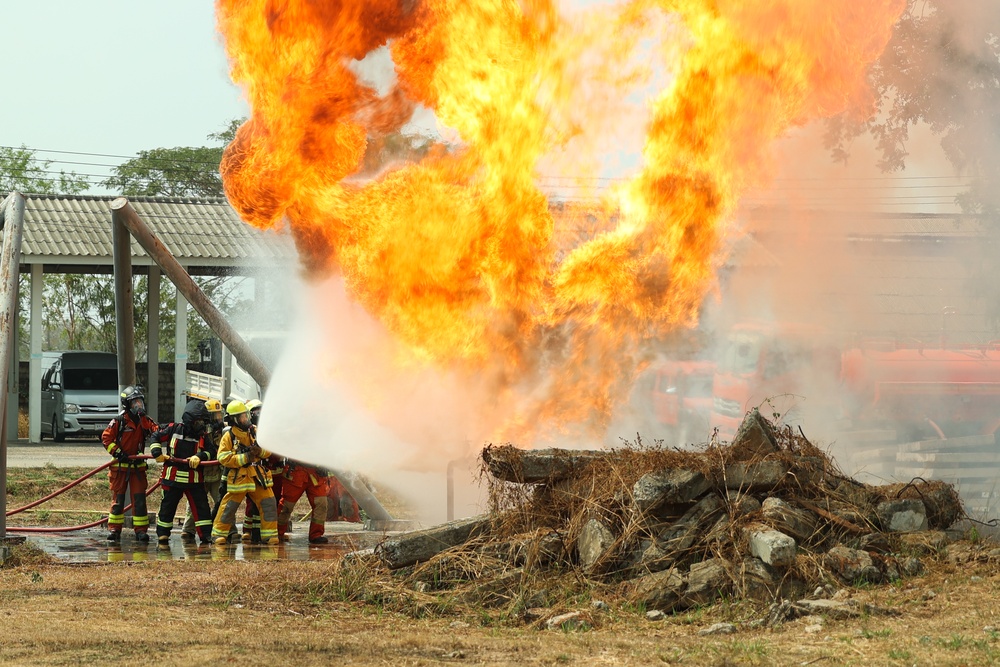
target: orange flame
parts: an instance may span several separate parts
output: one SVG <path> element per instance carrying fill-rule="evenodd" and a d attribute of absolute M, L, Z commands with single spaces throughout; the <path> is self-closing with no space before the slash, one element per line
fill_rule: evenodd
<path fill-rule="evenodd" d="M 870 104 L 863 75 L 882 50 L 906 0 L 777 0 L 749 3 L 738 0 L 640 0 L 569 16 L 548 0 L 436 0 L 416 1 L 218 0 L 217 11 L 236 81 L 245 87 L 254 112 L 225 153 L 222 169 L 227 196 L 247 222 L 265 228 L 287 221 L 310 275 L 342 274 L 351 295 L 410 348 L 414 360 L 492 379 L 499 396 L 510 396 L 546 377 L 546 391 L 535 395 L 506 424 L 508 436 L 544 424 L 603 424 L 629 385 L 644 343 L 696 322 L 700 305 L 714 283 L 714 267 L 740 194 L 756 180 L 770 143 L 793 125 Z M 658 45 L 662 60 L 650 68 L 672 74 L 670 83 L 651 100 L 640 172 L 584 213 L 597 221 L 594 235 L 567 246 L 539 177 L 542 163 L 566 155 L 577 138 L 615 125 L 614 106 L 643 75 L 630 65 L 656 18 L 667 21 L 671 41 Z M 440 145 L 417 163 L 400 166 L 362 184 L 347 179 L 360 169 L 368 140 L 403 127 L 420 104 L 460 138 L 458 145 Z M 358 78 L 350 64 L 388 43 L 399 82 L 384 95 Z"/>

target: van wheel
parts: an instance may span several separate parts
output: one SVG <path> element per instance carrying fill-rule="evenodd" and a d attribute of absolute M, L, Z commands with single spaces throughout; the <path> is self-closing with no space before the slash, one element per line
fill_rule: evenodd
<path fill-rule="evenodd" d="M 65 442 L 65 433 L 59 428 L 59 423 L 54 415 L 52 419 L 52 438 L 54 442 Z"/>

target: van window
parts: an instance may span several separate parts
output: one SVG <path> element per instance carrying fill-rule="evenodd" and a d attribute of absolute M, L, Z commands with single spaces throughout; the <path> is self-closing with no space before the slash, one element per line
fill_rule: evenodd
<path fill-rule="evenodd" d="M 69 390 L 100 391 L 117 391 L 118 385 L 117 369 L 76 369 L 70 368 L 64 370 L 65 380 L 64 389 Z"/>
<path fill-rule="evenodd" d="M 725 373 L 744 374 L 756 372 L 760 357 L 761 349 L 761 336 L 742 332 L 730 336 L 720 364 L 719 370 Z"/>
<path fill-rule="evenodd" d="M 713 377 L 710 375 L 693 375 L 688 378 L 686 390 L 686 394 L 691 397 L 709 398 L 713 396 Z"/>

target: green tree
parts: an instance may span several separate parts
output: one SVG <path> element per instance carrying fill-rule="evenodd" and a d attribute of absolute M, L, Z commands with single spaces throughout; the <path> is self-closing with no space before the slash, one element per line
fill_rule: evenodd
<path fill-rule="evenodd" d="M 911 129 L 918 124 L 927 125 L 940 139 L 944 153 L 960 175 L 968 177 L 971 187 L 957 199 L 965 212 L 993 217 L 1000 211 L 1000 188 L 995 187 L 1000 180 L 1000 105 L 1000 12 L 994 4 L 977 0 L 909 0 L 907 8 L 897 25 L 885 51 L 870 72 L 870 80 L 878 100 L 877 115 L 866 119 L 839 117 L 831 123 L 827 137 L 835 158 L 846 160 L 850 141 L 863 133 L 870 133 L 876 140 L 882 155 L 880 166 L 885 172 L 904 169 Z"/>
<path fill-rule="evenodd" d="M 38 159 L 34 151 L 23 146 L 19 148 L 0 147 L 0 201 L 15 189 L 23 193 L 48 194 L 80 194 L 89 188 L 89 182 L 83 177 L 71 172 L 60 171 L 56 172 L 51 169 L 51 162 Z"/>
<path fill-rule="evenodd" d="M 369 135 L 360 172 L 367 175 L 375 174 L 385 166 L 398 162 L 415 162 L 427 155 L 436 144 L 432 139 L 421 135 L 404 133 L 400 131 L 382 135 Z"/>
<path fill-rule="evenodd" d="M 129 160 L 114 168 L 112 176 L 101 182 L 102 186 L 128 196 L 215 197 L 223 197 L 223 190 L 219 167 L 225 146 L 234 136 L 243 119 L 233 119 L 222 131 L 208 135 L 208 139 L 217 142 L 217 146 L 161 148 L 139 151 L 138 156 Z"/>
<path fill-rule="evenodd" d="M 83 349 L 117 352 L 117 344 L 114 279 L 111 275 L 67 274 L 46 274 L 43 287 L 43 311 L 47 314 L 42 326 L 43 349 Z M 167 279 L 160 284 L 159 361 L 171 361 L 175 354 L 175 328 L 176 290 Z M 224 313 L 229 313 L 242 305 L 237 296 L 245 278 L 211 277 L 194 277 L 211 302 Z M 133 307 L 135 311 L 135 350 L 137 359 L 147 359 L 147 318 L 143 315 L 148 309 L 148 276 L 133 276 Z M 191 310 L 187 320 L 188 355 L 193 357 L 197 350 L 197 343 L 213 334 L 199 315 Z M 28 287 L 26 277 L 22 275 L 21 294 L 21 358 L 28 358 L 27 316 L 29 305 L 26 295 Z"/>

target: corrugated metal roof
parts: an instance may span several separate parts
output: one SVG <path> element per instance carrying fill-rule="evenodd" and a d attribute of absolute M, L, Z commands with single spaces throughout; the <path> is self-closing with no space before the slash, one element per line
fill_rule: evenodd
<path fill-rule="evenodd" d="M 243 222 L 224 198 L 185 199 L 158 197 L 129 197 L 129 201 L 139 216 L 181 263 L 187 266 L 233 266 L 290 264 L 298 257 L 290 234 L 259 230 Z M 68 263 L 113 264 L 111 204 L 114 196 L 26 195 L 22 247 L 22 263 Z M 133 238 L 132 245 L 133 263 L 150 264 L 147 254 Z"/>

